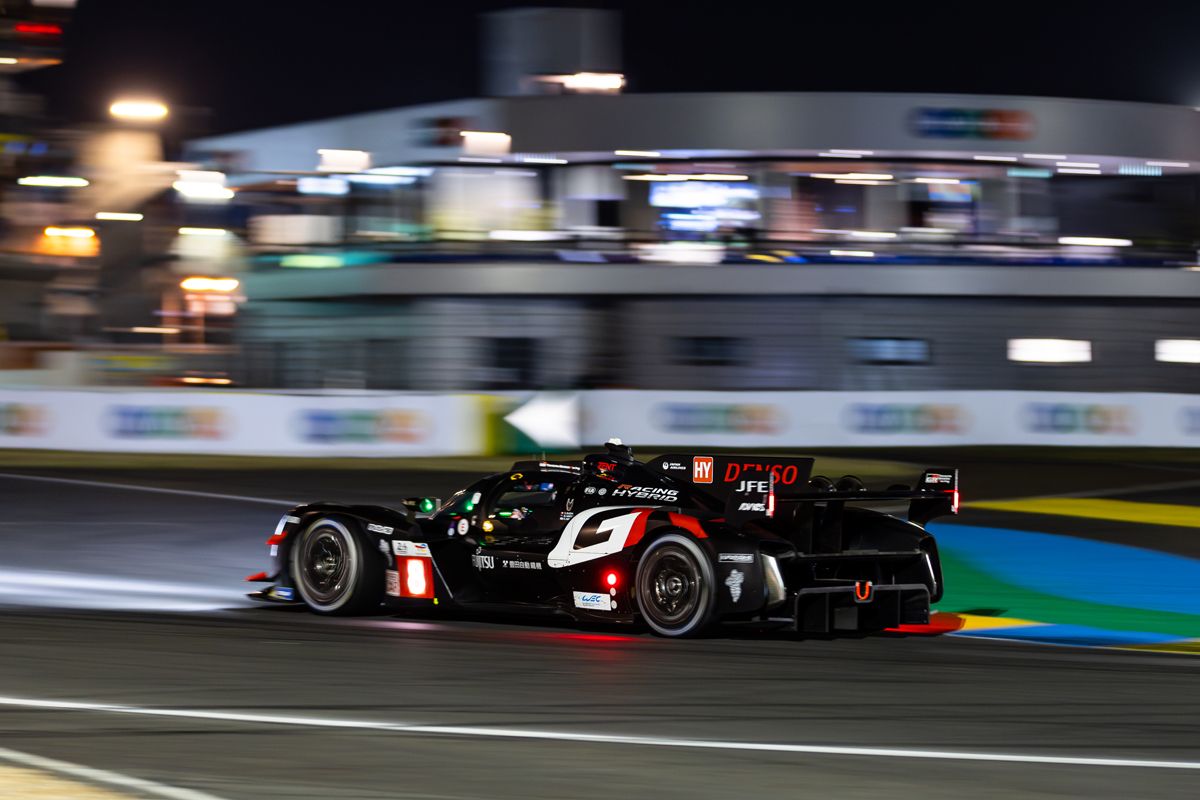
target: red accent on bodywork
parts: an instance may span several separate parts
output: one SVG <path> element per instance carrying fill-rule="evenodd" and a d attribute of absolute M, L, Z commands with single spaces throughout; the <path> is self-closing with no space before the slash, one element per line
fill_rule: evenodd
<path fill-rule="evenodd" d="M 707 534 L 703 529 L 698 519 L 692 516 L 668 512 L 670 524 L 688 531 L 698 538 L 702 539 L 707 538 Z"/>
<path fill-rule="evenodd" d="M 14 26 L 15 33 L 21 34 L 46 35 L 62 35 L 63 29 L 59 25 L 44 23 L 35 23 L 24 22 L 18 23 Z"/>
<path fill-rule="evenodd" d="M 627 548 L 637 543 L 645 535 L 647 520 L 654 509 L 644 509 L 638 512 L 638 517 L 634 522 L 623 546 Z"/>
<path fill-rule="evenodd" d="M 270 580 L 266 573 L 261 571 L 245 578 L 245 581 L 250 582 L 265 582 Z"/>
<path fill-rule="evenodd" d="M 269 545 L 277 545 L 282 543 L 286 540 L 288 533 L 285 531 L 275 535 L 270 536 L 265 542 Z"/>

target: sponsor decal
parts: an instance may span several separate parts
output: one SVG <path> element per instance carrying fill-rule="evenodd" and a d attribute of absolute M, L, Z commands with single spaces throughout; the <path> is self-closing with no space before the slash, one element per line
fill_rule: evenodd
<path fill-rule="evenodd" d="M 481 549 L 477 549 L 471 558 L 472 564 L 476 570 L 490 570 L 495 568 L 495 560 L 494 556 L 483 554 Z"/>
<path fill-rule="evenodd" d="M 731 570 L 724 583 L 729 589 L 732 599 L 735 603 L 739 601 L 742 594 L 742 586 L 744 582 L 744 574 L 738 569 Z"/>
<path fill-rule="evenodd" d="M 645 519 L 650 513 L 650 509 L 632 510 L 628 507 L 601 507 L 581 511 L 566 526 L 546 558 L 547 567 L 560 568 L 574 565 L 620 552 L 631 538 L 636 542 L 644 531 Z"/>
<path fill-rule="evenodd" d="M 470 526 L 469 519 L 463 518 L 457 521 L 455 528 L 459 535 L 465 535 L 469 532 Z"/>
<path fill-rule="evenodd" d="M 602 472 L 614 472 L 617 468 L 617 464 L 614 462 L 597 461 L 596 464 L 597 469 Z"/>
<path fill-rule="evenodd" d="M 401 593 L 400 590 L 399 571 L 389 569 L 385 571 L 385 591 L 387 595 L 392 596 L 399 597 Z"/>
<path fill-rule="evenodd" d="M 612 492 L 613 497 L 625 497 L 633 499 L 645 499 L 657 502 L 672 503 L 678 499 L 678 490 L 653 487 L 646 487 L 627 484 L 620 484 Z"/>
<path fill-rule="evenodd" d="M 859 433 L 886 434 L 919 433 L 940 433 L 963 434 L 967 423 L 967 416 L 962 407 L 955 405 L 883 403 L 858 403 L 848 406 L 844 420 L 847 429 Z"/>
<path fill-rule="evenodd" d="M 116 438 L 137 439 L 197 439 L 218 440 L 227 437 L 227 423 L 223 410 L 212 407 L 163 406 L 120 405 L 111 407 L 108 412 L 110 434 Z"/>
<path fill-rule="evenodd" d="M 574 517 L 574 512 L 568 511 L 563 511 L 559 517 L 560 521 L 568 521 Z"/>
<path fill-rule="evenodd" d="M 913 134 L 920 137 L 933 138 L 999 140 L 1025 140 L 1034 136 L 1035 122 L 1033 115 L 1027 111 L 1014 109 L 973 109 L 942 107 L 922 107 L 913 110 L 909 117 L 909 127 Z"/>
<path fill-rule="evenodd" d="M 697 456 L 693 458 L 692 478 L 694 483 L 703 484 L 711 484 L 713 481 L 714 461 L 713 457 L 707 456 Z"/>
<path fill-rule="evenodd" d="M 670 432 L 691 433 L 777 433 L 783 428 L 783 420 L 780 410 L 773 405 L 751 404 L 668 403 L 657 406 L 652 415 L 659 429 Z"/>
<path fill-rule="evenodd" d="M 0 404 L 0 435 L 11 436 L 42 436 L 46 431 L 46 410 L 43 406 L 17 403 Z"/>
<path fill-rule="evenodd" d="M 431 555 L 428 544 L 423 542 L 401 541 L 393 541 L 393 551 L 395 556 L 416 557 L 431 557 Z"/>
<path fill-rule="evenodd" d="M 294 589 L 291 587 L 274 587 L 272 590 L 272 595 L 280 599 L 287 600 L 294 600 Z"/>
<path fill-rule="evenodd" d="M 616 601 L 607 595 L 598 593 L 589 593 L 573 591 L 574 605 L 578 608 L 599 611 L 610 611 L 615 609 L 616 605 Z"/>
<path fill-rule="evenodd" d="M 367 531 L 388 535 L 393 534 L 394 528 L 392 527 L 371 523 L 367 525 Z"/>
<path fill-rule="evenodd" d="M 541 562 L 532 561 L 520 559 L 502 559 L 502 567 L 510 569 L 533 570 L 540 570 L 544 567 Z"/>
<path fill-rule="evenodd" d="M 953 477 L 951 474 L 929 473 L 925 475 L 924 482 L 930 484 L 946 484 L 948 485 L 952 483 Z"/>
<path fill-rule="evenodd" d="M 766 512 L 766 504 L 762 502 L 744 502 L 739 505 L 738 511 L 745 511 Z"/>
<path fill-rule="evenodd" d="M 603 496 L 607 494 L 608 490 L 606 487 L 602 487 L 598 489 L 598 495 Z"/>
<path fill-rule="evenodd" d="M 363 443 L 418 443 L 426 440 L 431 426 L 430 421 L 423 412 L 411 410 L 381 409 L 309 409 L 299 412 L 299 434 L 303 441 L 322 444 L 354 442 Z"/>
<path fill-rule="evenodd" d="M 794 464 L 784 464 L 768 462 L 750 462 L 746 461 L 738 462 L 731 461 L 726 463 L 722 478 L 723 483 L 732 483 L 738 480 L 743 472 L 752 473 L 765 473 L 773 477 L 777 484 L 789 486 L 796 485 L 801 476 L 799 468 Z M 738 484 L 737 491 L 744 491 L 765 493 L 770 490 L 769 481 L 760 478 L 743 480 Z"/>
<path fill-rule="evenodd" d="M 1025 406 L 1022 420 L 1027 431 L 1040 433 L 1071 434 L 1075 433 L 1132 435 L 1134 431 L 1134 412 L 1129 406 L 1119 405 L 1057 403 L 1030 403 Z"/>
<path fill-rule="evenodd" d="M 1185 407 L 1181 412 L 1181 426 L 1185 434 L 1191 435 L 1200 434 L 1200 407 Z"/>
<path fill-rule="evenodd" d="M 584 494 L 588 495 L 592 495 L 596 493 L 596 487 L 592 486 L 587 486 L 584 490 Z"/>
<path fill-rule="evenodd" d="M 755 557 L 753 553 L 718 553 L 718 563 L 752 563 Z"/>
<path fill-rule="evenodd" d="M 661 467 L 663 471 L 676 472 L 683 472 L 687 470 L 687 466 L 682 463 L 678 462 L 664 462 Z"/>

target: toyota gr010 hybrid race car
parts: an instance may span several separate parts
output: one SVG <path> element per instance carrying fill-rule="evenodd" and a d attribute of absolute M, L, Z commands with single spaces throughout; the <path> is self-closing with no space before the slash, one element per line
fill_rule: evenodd
<path fill-rule="evenodd" d="M 741 455 L 671 454 L 643 463 L 616 439 L 601 453 L 579 462 L 520 461 L 508 471 L 482 478 L 441 503 L 431 498 L 405 500 L 402 509 L 323 502 L 296 507 L 283 517 L 268 542 L 273 562 L 269 571 L 248 578 L 274 584 L 252 598 L 304 605 L 322 615 L 437 606 L 524 614 L 547 612 L 585 622 L 644 623 L 661 636 L 693 635 L 717 621 L 773 623 L 802 632 L 868 631 L 929 621 L 930 605 L 943 594 L 937 544 L 922 526 L 933 517 L 958 512 L 957 470 L 926 469 L 915 485 L 868 491 L 858 478 L 811 476 L 812 458 Z M 907 502 L 907 519 L 856 506 L 859 502 Z"/>

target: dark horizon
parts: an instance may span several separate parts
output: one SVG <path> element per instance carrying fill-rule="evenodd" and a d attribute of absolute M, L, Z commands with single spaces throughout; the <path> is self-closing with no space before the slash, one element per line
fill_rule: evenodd
<path fill-rule="evenodd" d="M 1200 57 L 1191 33 L 1200 28 L 1200 5 L 1168 2 L 1149 5 L 1158 11 L 1132 16 L 1126 3 L 1038 4 L 1024 1 L 964 12 L 961 4 L 930 2 L 919 16 L 893 5 L 870 4 L 849 19 L 843 6 L 784 8 L 769 3 L 745 4 L 731 15 L 728 4 L 641 2 L 523 3 L 475 1 L 414 5 L 366 0 L 347 0 L 335 6 L 316 0 L 296 0 L 285 7 L 260 0 L 81 0 L 68 34 L 65 64 L 21 77 L 22 86 L 45 95 L 50 116 L 69 124 L 99 120 L 112 97 L 138 91 L 161 97 L 210 134 L 475 95 L 479 94 L 479 13 L 518 6 L 600 7 L 621 11 L 628 91 L 890 91 L 1036 95 L 1200 105 Z"/>

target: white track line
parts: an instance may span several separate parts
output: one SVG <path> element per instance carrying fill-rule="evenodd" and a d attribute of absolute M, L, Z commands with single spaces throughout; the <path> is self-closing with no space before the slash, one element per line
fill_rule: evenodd
<path fill-rule="evenodd" d="M 673 748 L 895 758 L 1081 766 L 1190 770 L 1200 770 L 1200 761 L 1172 761 L 1137 759 L 955 751 L 709 740 L 545 730 L 414 724 L 393 722 L 183 709 L 154 708 L 124 705 L 14 697 L 0 697 L 0 706 L 48 710 L 78 711 L 314 728 L 365 730 L 407 734 L 438 735 L 480 738 L 518 739 Z"/>
<path fill-rule="evenodd" d="M 168 786 L 163 784 L 110 771 L 102 770 L 4 748 L 0 748 L 0 760 L 24 766 L 69 776 L 92 783 L 122 788 L 169 800 L 223 800 L 217 796 L 193 790 Z"/>
<path fill-rule="evenodd" d="M 277 499 L 179 489 L 100 481 L 8 473 L 0 473 L 0 478 L 35 481 L 116 489 L 217 499 L 249 503 L 268 504 L 280 507 L 289 507 L 297 505 L 296 501 Z"/>

